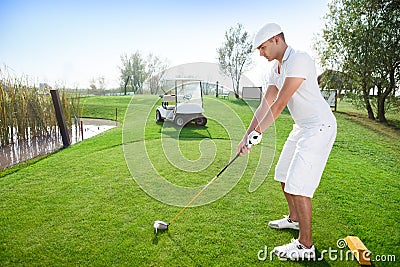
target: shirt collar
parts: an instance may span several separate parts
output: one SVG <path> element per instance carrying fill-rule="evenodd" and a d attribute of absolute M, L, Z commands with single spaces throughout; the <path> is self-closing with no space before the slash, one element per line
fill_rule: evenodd
<path fill-rule="evenodd" d="M 285 51 L 283 58 L 282 62 L 283 61 L 286 61 L 289 57 L 293 50 L 293 48 L 289 46 L 288 46 L 286 50 Z"/>

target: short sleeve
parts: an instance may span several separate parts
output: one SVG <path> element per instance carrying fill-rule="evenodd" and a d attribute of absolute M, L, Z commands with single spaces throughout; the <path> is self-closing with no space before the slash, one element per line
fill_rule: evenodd
<path fill-rule="evenodd" d="M 310 73 L 315 67 L 314 61 L 312 59 L 308 54 L 304 53 L 296 53 L 289 61 L 287 67 L 286 73 L 286 77 L 294 77 L 307 79 Z"/>

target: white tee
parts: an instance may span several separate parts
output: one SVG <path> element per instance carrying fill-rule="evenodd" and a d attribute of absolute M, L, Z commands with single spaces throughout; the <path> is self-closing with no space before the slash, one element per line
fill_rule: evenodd
<path fill-rule="evenodd" d="M 268 85 L 275 85 L 280 90 L 281 90 L 286 77 L 291 77 L 304 78 L 303 82 L 290 99 L 287 105 L 290 112 L 296 124 L 302 125 L 305 124 L 318 124 L 326 122 L 334 122 L 335 120 L 329 105 L 322 96 L 318 85 L 315 64 L 311 57 L 307 53 L 295 50 L 289 46 L 285 51 L 280 72 L 278 74 L 278 61 L 276 61 L 270 73 L 268 81 Z"/>

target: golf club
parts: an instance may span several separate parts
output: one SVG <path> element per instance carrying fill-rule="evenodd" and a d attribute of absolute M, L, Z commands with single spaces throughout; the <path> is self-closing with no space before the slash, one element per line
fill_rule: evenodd
<path fill-rule="evenodd" d="M 234 158 L 230 160 L 230 161 L 209 183 L 204 186 L 200 192 L 193 197 L 193 199 L 188 202 L 176 215 L 169 223 L 162 221 L 157 220 L 154 223 L 155 232 L 157 233 L 158 230 L 165 231 L 163 230 L 168 230 L 169 225 L 171 225 L 187 208 L 204 192 L 208 186 L 214 182 L 233 162 L 240 156 L 239 152 Z"/>

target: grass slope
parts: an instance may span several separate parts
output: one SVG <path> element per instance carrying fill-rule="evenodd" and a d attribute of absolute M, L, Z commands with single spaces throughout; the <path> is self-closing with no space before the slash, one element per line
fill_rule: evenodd
<path fill-rule="evenodd" d="M 276 258 L 259 261 L 257 254 L 267 246 L 269 251 L 275 246 L 287 242 L 298 234 L 294 231 L 277 231 L 267 227 L 267 221 L 280 217 L 287 212 L 285 202 L 279 186 L 273 179 L 273 167 L 266 180 L 253 194 L 248 192 L 254 154 L 250 156 L 249 166 L 244 176 L 230 192 L 219 200 L 208 205 L 187 209 L 167 232 L 155 235 L 152 226 L 154 219 L 167 220 L 175 215 L 181 208 L 163 204 L 144 193 L 131 176 L 124 159 L 121 126 L 104 133 L 10 172 L 0 179 L 0 265 L 65 266 L 69 265 L 96 266 L 266 266 L 357 266 L 356 261 L 332 260 L 326 253 L 322 261 L 305 263 L 289 262 L 283 263 Z M 375 266 L 395 266 L 400 259 L 399 208 L 399 188 L 400 158 L 399 141 L 373 131 L 348 119 L 345 114 L 336 114 L 339 126 L 337 139 L 320 185 L 313 200 L 314 211 L 313 220 L 314 241 L 319 253 L 330 248 L 337 250 L 337 240 L 348 235 L 358 235 L 374 255 L 395 255 L 397 262 L 374 262 Z M 185 183 L 200 185 L 214 176 L 230 156 L 230 149 L 221 149 L 210 166 L 198 173 L 181 172 L 161 159 L 154 165 L 167 179 L 185 179 Z M 201 155 L 196 148 L 203 137 L 215 139 L 218 146 L 224 147 L 229 138 L 223 128 L 211 120 L 206 128 L 187 128 L 180 132 L 182 151 L 195 158 Z M 85 98 L 84 116 L 111 118 L 117 106 L 122 113 L 130 99 L 121 97 Z M 146 126 L 146 145 L 155 154 L 160 145 L 158 137 L 162 127 L 151 116 Z M 289 114 L 285 113 L 276 122 L 277 148 L 276 161 L 285 139 L 291 128 L 292 121 Z M 246 124 L 251 118 L 251 110 L 240 102 L 220 100 L 232 107 Z M 132 101 L 133 108 L 151 107 L 157 99 L 150 97 L 135 96 Z M 206 98 L 206 105 L 212 101 Z"/>

